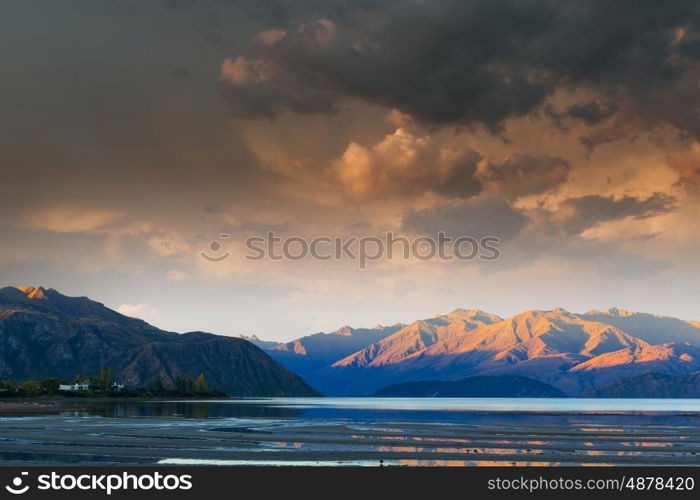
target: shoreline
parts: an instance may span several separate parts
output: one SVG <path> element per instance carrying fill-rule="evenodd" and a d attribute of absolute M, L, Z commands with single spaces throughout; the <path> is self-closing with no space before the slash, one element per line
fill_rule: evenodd
<path fill-rule="evenodd" d="M 90 411 L 86 404 L 80 405 L 86 401 L 78 401 L 67 398 L 38 400 L 38 398 L 9 398 L 6 400 L 0 400 L 0 417 L 14 417 L 37 416 L 58 414 L 69 411 Z"/>
<path fill-rule="evenodd" d="M 190 404 L 229 403 L 236 402 L 255 405 L 260 404 L 275 409 L 275 397 L 262 396 L 258 397 L 232 397 L 220 396 L 207 398 L 199 396 L 190 398 L 186 397 L 161 396 L 153 397 L 125 396 L 118 397 L 102 396 L 84 396 L 44 395 L 35 397 L 14 397 L 0 398 L 0 417 L 19 417 L 59 415 L 66 412 L 89 414 L 100 414 L 109 404 L 122 403 L 163 403 L 174 404 L 183 403 Z M 678 409 L 562 409 L 537 409 L 525 408 L 521 409 L 507 408 L 470 409 L 450 408 L 412 408 L 407 411 L 442 411 L 467 415 L 537 416 L 546 417 L 574 417 L 578 416 L 599 417 L 669 416 L 700 418 L 700 410 Z M 285 408 L 293 400 L 306 401 L 306 397 L 294 398 L 289 396 L 280 407 Z M 386 410 L 400 412 L 407 409 L 388 408 Z M 347 408 L 351 410 L 364 410 L 363 406 Z M 388 400 L 405 398 L 374 398 Z M 409 398 L 429 400 L 433 398 Z M 298 409 L 304 409 L 305 405 L 301 404 Z M 528 398 L 511 398 L 515 399 L 530 399 Z M 318 410 L 324 406 L 319 404 Z"/>
<path fill-rule="evenodd" d="M 66 412 L 76 412 L 87 413 L 96 409 L 97 405 L 108 403 L 129 402 L 163 402 L 172 401 L 174 398 L 160 397 L 143 398 L 139 397 L 96 397 L 64 396 L 58 395 L 56 396 L 46 396 L 19 398 L 20 397 L 0 398 L 0 417 L 18 417 L 56 415 Z M 206 399 L 199 397 L 195 400 L 211 401 L 231 399 L 227 397 L 214 397 Z M 192 400 L 181 398 L 186 402 Z"/>

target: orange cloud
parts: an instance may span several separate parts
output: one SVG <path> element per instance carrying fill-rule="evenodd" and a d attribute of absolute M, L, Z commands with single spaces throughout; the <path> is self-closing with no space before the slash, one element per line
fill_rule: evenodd
<path fill-rule="evenodd" d="M 670 168 L 677 172 L 678 176 L 678 184 L 684 187 L 690 194 L 700 194 L 700 143 L 694 142 L 690 149 L 680 152 L 673 153 L 669 155 L 667 161 Z"/>
<path fill-rule="evenodd" d="M 479 154 L 472 150 L 441 146 L 427 136 L 417 136 L 399 127 L 394 133 L 385 136 L 383 140 L 368 148 L 353 142 L 346 149 L 342 156 L 332 164 L 331 169 L 336 179 L 340 182 L 341 190 L 348 198 L 356 200 L 376 199 L 382 197 L 419 195 L 431 190 L 452 197 L 470 197 L 481 191 L 481 184 L 475 179 L 476 165 L 480 158 Z"/>
<path fill-rule="evenodd" d="M 275 71 L 271 65 L 262 60 L 250 60 L 244 56 L 238 56 L 235 60 L 228 58 L 223 61 L 220 66 L 220 75 L 223 80 L 236 85 L 245 85 L 265 81 L 270 79 L 274 75 Z"/>
<path fill-rule="evenodd" d="M 484 160 L 479 165 L 477 176 L 485 185 L 487 190 L 511 200 L 524 196 L 542 193 L 559 187 L 567 180 L 569 171 L 569 163 L 564 159 L 557 157 L 535 157 L 527 155 L 513 155 L 500 164 Z"/>
<path fill-rule="evenodd" d="M 121 216 L 118 212 L 107 210 L 93 209 L 73 207 L 52 207 L 50 208 L 43 208 L 31 211 L 24 216 L 24 224 L 34 229 L 64 233 L 85 233 L 97 231 L 118 220 Z"/>

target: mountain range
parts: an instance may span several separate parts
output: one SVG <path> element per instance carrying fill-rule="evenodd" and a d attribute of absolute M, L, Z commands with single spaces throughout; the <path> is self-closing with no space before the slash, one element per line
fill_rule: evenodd
<path fill-rule="evenodd" d="M 76 375 L 95 375 L 104 367 L 112 368 L 116 381 L 131 386 L 150 386 L 158 375 L 171 384 L 177 375 L 204 375 L 209 387 L 234 396 L 315 396 L 320 395 L 300 377 L 285 368 L 256 346 L 245 340 L 201 332 L 181 334 L 161 330 L 139 319 L 127 317 L 85 297 L 68 297 L 54 290 L 40 287 L 0 287 L 0 378 L 18 382 L 56 377 L 72 381 Z"/>
<path fill-rule="evenodd" d="M 349 326 L 344 326 L 330 333 L 319 332 L 285 343 L 278 343 L 261 340 L 255 336 L 247 337 L 242 337 L 258 346 L 289 369 L 305 378 L 312 378 L 323 383 L 323 374 L 329 366 L 338 360 L 346 357 L 369 345 L 379 341 L 405 327 L 402 323 L 391 326 L 385 326 L 379 325 L 372 328 L 353 328 Z"/>
<path fill-rule="evenodd" d="M 17 381 L 57 377 L 69 380 L 78 375 L 96 374 L 102 366 L 111 368 L 118 382 L 133 386 L 150 386 L 158 375 L 171 383 L 177 375 L 204 374 L 210 387 L 235 396 L 316 396 L 320 392 L 330 396 L 371 395 L 391 385 L 419 382 L 437 383 L 487 379 L 497 393 L 509 382 L 513 393 L 524 394 L 546 388 L 549 394 L 591 397 L 696 397 L 700 370 L 700 323 L 616 308 L 574 314 L 563 309 L 526 311 L 506 319 L 480 310 L 462 309 L 409 323 L 360 329 L 346 326 L 329 333 L 320 332 L 285 343 L 262 340 L 256 337 L 238 338 L 199 332 L 181 334 L 163 331 L 137 318 L 127 317 L 85 297 L 68 297 L 52 289 L 37 287 L 0 287 L 0 378 Z M 431 386 L 404 386 L 401 390 L 430 392 Z M 463 391 L 465 384 L 449 384 L 438 390 Z"/>
<path fill-rule="evenodd" d="M 616 308 L 603 311 L 593 310 L 580 315 L 563 309 L 527 311 L 505 319 L 479 310 L 459 309 L 447 314 L 392 327 L 377 327 L 370 330 L 342 328 L 343 333 L 317 334 L 288 343 L 264 347 L 270 355 L 303 376 L 315 387 L 328 395 L 369 395 L 391 384 L 415 381 L 435 380 L 450 381 L 467 377 L 504 375 L 526 377 L 551 385 L 571 396 L 591 395 L 617 381 L 647 374 L 674 375 L 680 377 L 700 371 L 700 323 Z M 344 346 L 366 344 L 348 355 L 343 349 L 334 350 L 340 336 L 354 338 L 353 343 L 344 338 Z"/>

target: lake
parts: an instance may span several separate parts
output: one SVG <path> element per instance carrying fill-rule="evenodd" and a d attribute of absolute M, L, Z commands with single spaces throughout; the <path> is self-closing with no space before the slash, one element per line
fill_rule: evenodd
<path fill-rule="evenodd" d="M 160 401 L 153 400 L 92 403 L 80 411 L 48 416 L 0 418 L 0 462 L 6 464 L 157 464 L 180 465 L 205 464 L 234 465 L 531 465 L 700 465 L 700 400 L 435 398 L 431 399 L 395 398 L 269 398 L 259 399 Z"/>

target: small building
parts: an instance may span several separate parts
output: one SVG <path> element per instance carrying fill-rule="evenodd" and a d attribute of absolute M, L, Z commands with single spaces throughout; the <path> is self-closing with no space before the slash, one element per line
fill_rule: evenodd
<path fill-rule="evenodd" d="M 88 391 L 89 389 L 89 384 L 85 383 L 76 383 L 71 385 L 65 384 L 60 384 L 59 386 L 59 390 L 64 391 Z"/>

